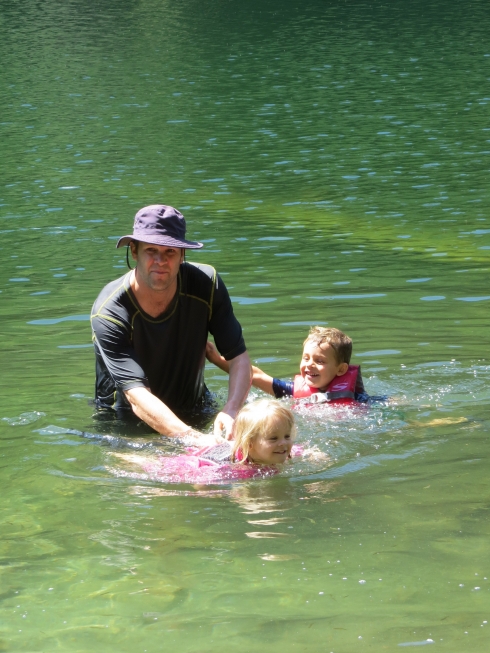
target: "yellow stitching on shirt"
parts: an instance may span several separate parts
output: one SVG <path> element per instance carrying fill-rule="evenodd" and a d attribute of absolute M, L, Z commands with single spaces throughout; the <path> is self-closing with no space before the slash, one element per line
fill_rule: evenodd
<path fill-rule="evenodd" d="M 138 309 L 134 314 L 131 321 L 131 329 L 133 332 L 134 328 L 134 323 L 135 319 L 140 313 L 140 311 Z"/>
<path fill-rule="evenodd" d="M 140 314 L 141 318 L 148 322 L 155 324 L 163 323 L 164 322 L 171 318 L 177 309 L 178 304 L 177 300 L 174 307 L 172 311 L 169 315 L 162 319 L 158 320 L 154 318 L 151 318 L 151 316 L 148 318 L 143 315 L 139 309 L 138 311 L 139 315 Z"/>
<path fill-rule="evenodd" d="M 126 289 L 125 283 L 126 279 L 129 273 L 123 278 L 121 285 L 116 288 L 113 292 L 101 305 L 98 310 L 97 314 L 94 315 L 94 317 L 100 313 L 100 312 L 108 301 L 123 287 Z"/>
<path fill-rule="evenodd" d="M 206 300 L 194 295 L 184 293 L 180 293 L 181 296 L 183 296 L 191 298 L 202 302 L 206 304 L 206 307 L 207 305 L 209 309 L 211 308 L 209 304 Z"/>
<path fill-rule="evenodd" d="M 209 302 L 197 296 L 184 293 L 180 293 L 181 295 L 186 296 L 190 298 L 195 299 L 204 303 L 208 306 L 209 314 L 208 321 L 210 321 L 212 316 L 212 310 L 214 295 L 215 286 L 218 287 L 217 273 L 215 268 L 209 265 L 205 264 L 207 267 L 212 269 L 213 273 L 211 288 L 211 293 Z M 189 264 L 192 265 L 192 263 Z"/>
<path fill-rule="evenodd" d="M 134 315 L 132 320 L 131 327 L 133 330 L 133 324 L 135 317 L 139 314 L 143 320 L 151 323 L 156 324 L 162 323 L 170 319 L 177 309 L 178 301 L 175 302 L 174 308 L 170 314 L 162 319 L 159 320 L 151 317 L 152 316 L 147 317 L 143 315 L 141 307 L 134 301 L 129 288 L 125 288 L 126 293 L 137 312 Z M 181 294 L 180 289 L 181 284 L 180 281 L 180 269 L 179 272 L 179 279 L 178 283 L 177 294 Z"/>
<path fill-rule="evenodd" d="M 107 320 L 120 326 L 125 329 L 126 327 L 123 323 L 109 316 L 98 313 L 92 315 L 90 319 L 91 323 L 93 319 L 98 317 L 99 318 Z"/>
<path fill-rule="evenodd" d="M 120 286 L 118 286 L 108 298 L 106 298 L 99 308 L 96 313 L 90 316 L 90 320 L 91 324 L 93 319 L 97 317 L 102 318 L 100 319 L 105 319 L 116 324 L 121 327 L 125 328 L 125 325 L 121 322 L 113 318 L 102 313 L 101 312 L 106 303 L 118 292 L 120 291 L 121 287 L 126 289 L 125 284 L 126 279 L 130 273 L 125 275 Z"/>
<path fill-rule="evenodd" d="M 213 274 L 212 287 L 209 306 L 209 321 L 211 320 L 212 314 L 212 309 L 214 297 L 215 283 L 216 285 L 216 289 L 218 285 L 217 274 L 216 269 L 213 268 Z"/>

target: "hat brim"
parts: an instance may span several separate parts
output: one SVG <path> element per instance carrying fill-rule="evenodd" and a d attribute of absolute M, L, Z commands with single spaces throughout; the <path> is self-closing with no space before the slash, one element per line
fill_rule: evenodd
<path fill-rule="evenodd" d="M 203 247 L 202 243 L 195 241 L 180 240 L 167 236 L 156 236 L 144 238 L 136 237 L 132 235 L 127 235 L 120 238 L 116 245 L 116 249 L 127 245 L 132 241 L 137 241 L 162 246 L 179 248 L 190 249 L 199 249 Z"/>

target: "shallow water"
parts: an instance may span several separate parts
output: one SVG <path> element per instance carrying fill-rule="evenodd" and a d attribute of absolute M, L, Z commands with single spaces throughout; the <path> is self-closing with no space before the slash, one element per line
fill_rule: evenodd
<path fill-rule="evenodd" d="M 485 2 L 338 3 L 216 2 L 211 6 L 188 2 L 44 3 L 25 6 L 2 0 L 1 189 L 0 193 L 2 358 L 0 425 L 0 464 L 3 493 L 0 535 L 0 651 L 154 651 L 166 646 L 183 653 L 267 648 L 273 651 L 392 651 L 422 645 L 448 651 L 487 651 L 490 614 L 488 547 L 488 415 L 490 367 L 487 356 L 488 280 L 490 237 L 488 175 L 490 148 L 488 15 Z M 126 262 L 114 241 L 129 230 L 137 208 L 158 201 L 174 204 L 186 214 L 190 236 L 206 243 L 192 258 L 215 265 L 229 287 L 252 359 L 274 376 L 291 377 L 297 369 L 302 343 L 311 324 L 336 325 L 354 338 L 354 355 L 370 394 L 388 394 L 393 401 L 366 409 L 298 413 L 299 439 L 330 455 L 328 462 L 296 461 L 278 477 L 200 487 L 136 477 L 114 452 L 150 455 L 178 451 L 176 443 L 163 443 L 144 426 L 103 420 L 92 415 L 93 361 L 88 314 L 100 287 L 125 271 Z M 206 383 L 223 402 L 227 389 L 223 373 L 209 366 Z"/>

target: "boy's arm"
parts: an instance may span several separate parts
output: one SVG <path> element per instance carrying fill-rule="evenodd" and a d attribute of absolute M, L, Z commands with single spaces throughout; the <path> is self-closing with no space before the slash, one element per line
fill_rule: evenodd
<path fill-rule="evenodd" d="M 269 376 L 259 368 L 255 366 L 252 366 L 252 386 L 256 387 L 273 396 L 274 396 L 273 387 L 273 377 Z"/>
<path fill-rule="evenodd" d="M 230 368 L 229 362 L 222 356 L 220 354 L 214 344 L 209 341 L 206 344 L 206 357 L 208 361 L 209 361 L 222 370 L 229 374 Z"/>
<path fill-rule="evenodd" d="M 269 394 L 274 395 L 272 384 L 273 384 L 273 378 L 265 373 L 257 367 L 252 366 L 252 370 L 253 376 L 252 381 L 252 385 L 260 389 Z M 229 373 L 229 362 L 223 357 L 219 353 L 214 344 L 208 341 L 206 345 L 206 358 L 212 363 L 227 373 Z"/>

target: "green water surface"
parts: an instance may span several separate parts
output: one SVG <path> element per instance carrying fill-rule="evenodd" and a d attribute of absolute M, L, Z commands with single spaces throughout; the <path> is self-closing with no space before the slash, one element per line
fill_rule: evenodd
<path fill-rule="evenodd" d="M 490 209 L 490 16 L 485 1 L 371 2 L 220 0 L 210 3 L 169 0 L 0 2 L 0 233 L 1 401 L 0 414 L 0 651 L 84 653 L 91 651 L 204 653 L 396 651 L 422 645 L 452 653 L 489 651 L 490 594 L 488 440 L 490 366 L 488 360 Z M 296 461 L 275 478 L 198 487 L 149 479 L 113 454 L 151 455 L 179 450 L 140 425 L 129 426 L 93 415 L 94 364 L 88 315 L 100 288 L 126 271 L 125 253 L 115 249 L 116 239 L 130 231 L 135 211 L 156 202 L 175 205 L 186 215 L 189 236 L 206 244 L 192 259 L 215 265 L 228 286 L 253 361 L 277 377 L 290 378 L 297 370 L 303 341 L 312 323 L 342 328 L 354 339 L 354 363 L 361 364 L 368 392 L 392 396 L 392 402 L 368 409 L 298 413 L 299 440 L 329 454 L 329 461 Z M 228 384 L 222 372 L 209 366 L 206 382 L 223 404 Z"/>

